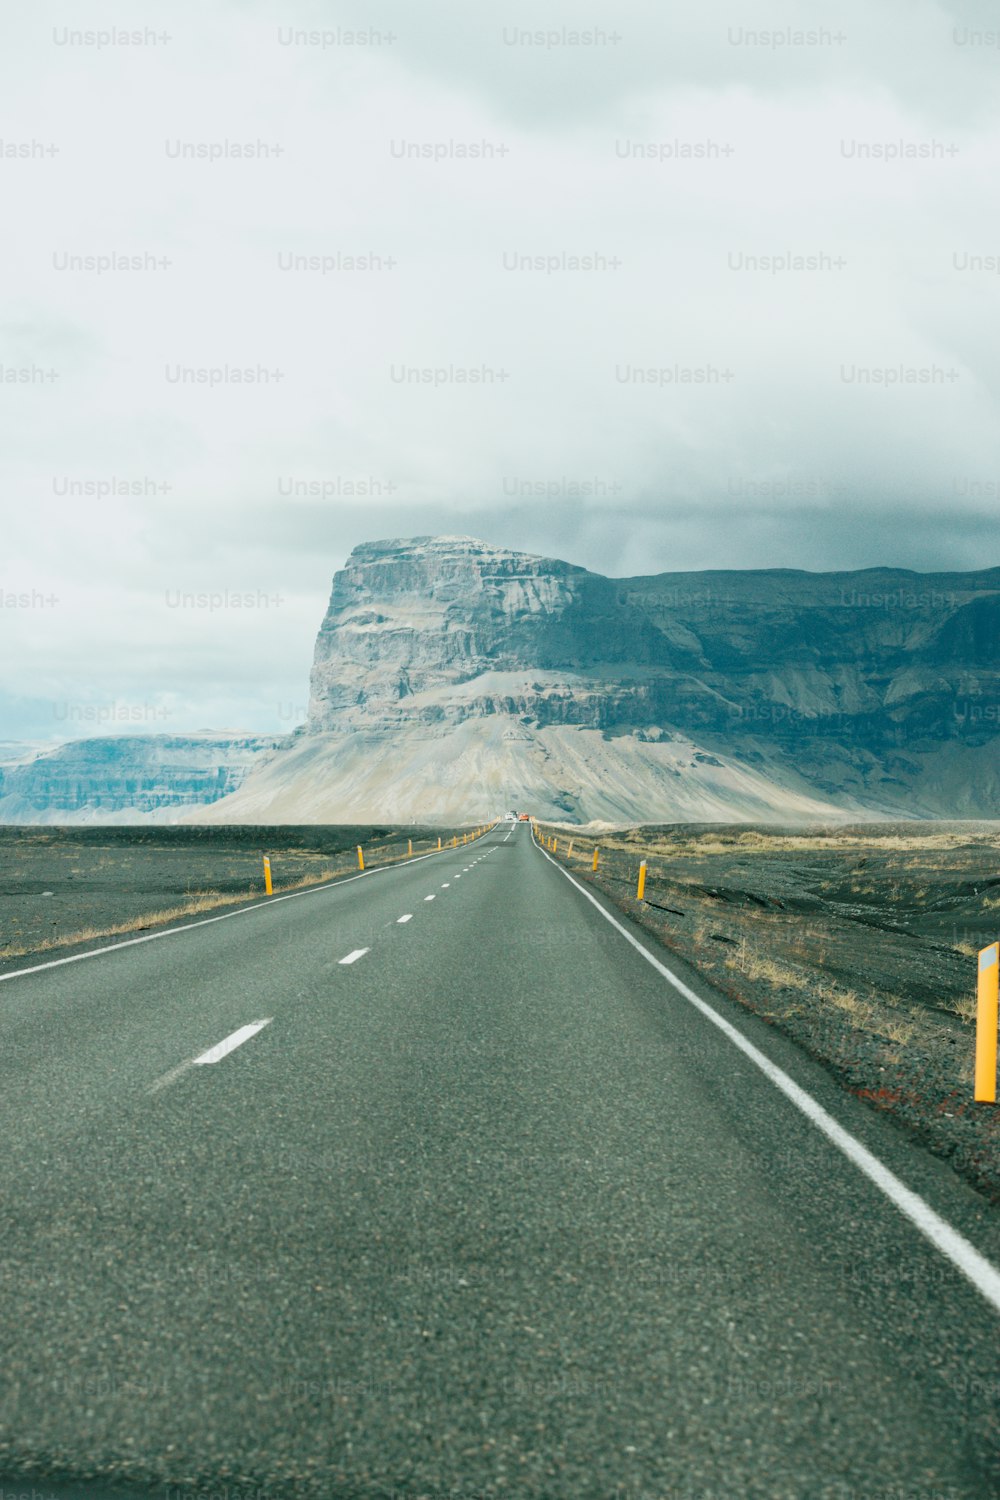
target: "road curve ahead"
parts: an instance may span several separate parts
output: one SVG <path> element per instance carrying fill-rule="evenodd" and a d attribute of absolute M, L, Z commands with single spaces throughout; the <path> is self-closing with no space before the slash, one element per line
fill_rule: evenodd
<path fill-rule="evenodd" d="M 340 1497 L 480 1496 L 636 1500 L 899 1500 L 978 1500 L 1000 1493 L 1000 1318 L 988 1295 L 726 1035 L 652 965 L 517 825 L 466 846 L 178 934 L 0 982 L 1 1259 L 0 1474 L 62 1477 L 70 1494 L 150 1493 Z M 670 966 L 975 1250 L 1000 1265 L 999 1231 L 983 1201 L 761 1023 L 711 993 L 671 958 Z"/>

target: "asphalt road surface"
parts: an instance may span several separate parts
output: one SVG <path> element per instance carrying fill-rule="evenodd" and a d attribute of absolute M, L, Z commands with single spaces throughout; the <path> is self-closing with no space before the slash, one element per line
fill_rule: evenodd
<path fill-rule="evenodd" d="M 970 1189 L 758 1020 L 711 992 L 671 957 L 668 965 L 917 1197 L 909 1213 L 650 961 L 517 825 L 462 848 L 0 983 L 0 1475 L 0 1498 L 147 1493 L 180 1497 L 613 1497 L 617 1500 L 961 1500 L 1000 1495 L 1000 1315 L 980 1254 L 1000 1265 L 997 1217 Z M 936 1214 L 962 1238 L 972 1269 L 933 1242 Z"/>

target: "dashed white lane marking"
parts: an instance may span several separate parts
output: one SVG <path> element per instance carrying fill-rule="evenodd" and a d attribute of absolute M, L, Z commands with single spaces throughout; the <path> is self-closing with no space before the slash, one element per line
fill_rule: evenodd
<path fill-rule="evenodd" d="M 213 1065 L 262 1030 L 274 1018 L 268 1018 L 247 1025 L 239 1029 L 219 1043 L 193 1059 L 192 1066 Z"/>
<path fill-rule="evenodd" d="M 255 1035 L 270 1023 L 274 1018 L 266 1018 L 240 1028 L 222 1041 L 196 1057 L 186 1060 L 163 1075 L 151 1085 L 150 1092 L 155 1093 L 172 1083 L 192 1067 L 214 1064 Z"/>
<path fill-rule="evenodd" d="M 431 901 L 436 899 L 435 894 L 430 894 L 423 899 L 426 901 Z"/>
<path fill-rule="evenodd" d="M 445 889 L 449 888 L 450 884 L 450 882 L 448 883 L 444 883 L 441 888 Z"/>
<path fill-rule="evenodd" d="M 367 953 L 370 949 L 366 947 L 360 949 L 354 950 L 339 961 L 340 965 L 347 965 L 352 964 L 358 960 Z"/>
<path fill-rule="evenodd" d="M 412 918 L 412 914 L 406 914 L 397 919 L 397 925 L 409 922 Z"/>

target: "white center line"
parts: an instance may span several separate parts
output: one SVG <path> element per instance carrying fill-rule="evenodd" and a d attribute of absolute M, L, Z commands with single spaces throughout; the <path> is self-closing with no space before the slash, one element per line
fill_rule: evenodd
<path fill-rule="evenodd" d="M 402 924 L 408 922 L 412 919 L 412 914 L 406 914 L 397 919 L 397 924 Z"/>
<path fill-rule="evenodd" d="M 214 1064 L 262 1030 L 274 1018 L 267 1018 L 244 1026 L 194 1059 L 191 1065 L 198 1066 Z"/>
<path fill-rule="evenodd" d="M 360 949 L 354 950 L 339 961 L 340 965 L 347 965 L 352 964 L 358 960 L 367 953 L 370 949 L 366 947 Z"/>
<path fill-rule="evenodd" d="M 434 894 L 430 894 L 423 899 L 426 901 L 431 901 L 436 898 Z"/>
<path fill-rule="evenodd" d="M 267 1018 L 244 1026 L 205 1052 L 192 1059 L 187 1059 L 163 1075 L 150 1086 L 150 1092 L 155 1093 L 166 1087 L 188 1071 L 192 1066 L 214 1064 L 269 1024 L 273 1018 Z"/>

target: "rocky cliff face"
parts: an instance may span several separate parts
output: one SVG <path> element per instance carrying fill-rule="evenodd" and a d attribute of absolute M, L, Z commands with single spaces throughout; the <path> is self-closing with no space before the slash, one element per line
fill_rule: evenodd
<path fill-rule="evenodd" d="M 315 732 L 386 724 L 453 722 L 491 712 L 538 712 L 546 721 L 596 725 L 611 722 L 628 701 L 632 685 L 617 682 L 618 669 L 649 661 L 649 647 L 620 588 L 611 581 L 561 561 L 512 552 L 462 537 L 427 538 L 361 545 L 335 579 L 329 607 L 318 638 L 312 674 L 308 730 Z"/>
<path fill-rule="evenodd" d="M 576 724 L 602 728 L 662 726 L 726 735 L 756 732 L 788 744 L 818 736 L 884 750 L 901 747 L 923 733 L 936 741 L 962 740 L 1000 730 L 1000 568 L 974 574 L 919 575 L 890 569 L 822 576 L 785 570 L 662 575 L 646 579 L 609 580 L 562 562 L 515 553 L 463 538 L 442 537 L 368 544 L 358 548 L 336 580 L 317 644 L 311 682 L 310 733 L 409 723 L 457 722 L 493 711 L 529 715 L 541 724 Z"/>
<path fill-rule="evenodd" d="M 459 536 L 365 544 L 336 576 L 313 662 L 309 722 L 294 744 L 218 808 L 219 815 L 274 817 L 380 816 L 473 817 L 483 812 L 482 797 L 576 820 L 853 814 L 995 816 L 1000 797 L 1000 568 L 969 574 L 918 575 L 893 569 L 822 575 L 787 570 L 682 574 L 612 581 L 560 561 L 527 556 Z"/>

